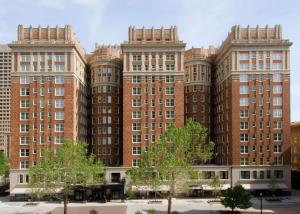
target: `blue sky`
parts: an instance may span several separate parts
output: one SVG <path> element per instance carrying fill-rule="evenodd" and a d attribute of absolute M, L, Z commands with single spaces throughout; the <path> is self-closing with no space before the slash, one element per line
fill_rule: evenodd
<path fill-rule="evenodd" d="M 207 47 L 210 45 L 218 46 L 225 39 L 227 34 L 233 25 L 238 24 L 244 27 L 248 25 L 253 26 L 260 25 L 264 27 L 267 23 L 270 27 L 276 24 L 282 24 L 284 38 L 290 39 L 294 43 L 291 49 L 291 121 L 300 120 L 300 77 L 299 73 L 300 67 L 300 29 L 298 21 L 300 21 L 300 1 L 296 0 L 179 0 L 69 0 L 0 0 L 0 43 L 8 43 L 17 38 L 17 24 L 39 26 L 37 25 L 46 26 L 63 26 L 66 24 L 71 24 L 83 46 L 87 52 L 92 51 L 94 47 L 95 43 L 104 44 L 119 44 L 128 38 L 128 26 L 133 25 L 137 27 L 162 27 L 160 26 L 168 27 L 174 25 L 178 26 L 179 34 L 180 38 L 187 43 L 187 48 L 193 47 Z"/>

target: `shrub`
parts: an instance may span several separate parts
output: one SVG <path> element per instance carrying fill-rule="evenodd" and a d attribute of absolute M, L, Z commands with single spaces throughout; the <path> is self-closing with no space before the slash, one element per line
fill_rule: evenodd
<path fill-rule="evenodd" d="M 91 209 L 93 210 L 90 210 L 89 214 L 98 214 L 98 213 L 95 209 Z"/>
<path fill-rule="evenodd" d="M 142 214 L 142 212 L 140 211 L 136 211 L 135 214 Z"/>
<path fill-rule="evenodd" d="M 179 212 L 177 211 L 172 211 L 171 214 L 179 214 Z"/>
<path fill-rule="evenodd" d="M 157 214 L 156 210 L 154 209 L 150 209 L 146 212 L 149 214 Z"/>

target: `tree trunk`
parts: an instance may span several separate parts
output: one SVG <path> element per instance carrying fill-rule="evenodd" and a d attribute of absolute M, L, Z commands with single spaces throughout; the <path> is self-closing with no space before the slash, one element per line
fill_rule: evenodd
<path fill-rule="evenodd" d="M 171 214 L 172 198 L 172 197 L 170 193 L 169 192 L 168 199 L 168 207 L 167 214 Z"/>
<path fill-rule="evenodd" d="M 64 214 L 67 214 L 67 209 L 68 197 L 65 193 L 63 197 L 64 205 Z"/>

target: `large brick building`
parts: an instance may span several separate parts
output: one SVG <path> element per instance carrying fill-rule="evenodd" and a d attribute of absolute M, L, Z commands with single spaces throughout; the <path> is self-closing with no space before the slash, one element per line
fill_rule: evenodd
<path fill-rule="evenodd" d="M 291 125 L 291 166 L 292 170 L 300 171 L 300 122 L 292 122 Z"/>
<path fill-rule="evenodd" d="M 91 152 L 107 166 L 108 177 L 124 177 L 126 168 L 139 166 L 141 152 L 157 140 L 170 123 L 174 123 L 179 127 L 184 125 L 184 121 L 189 117 L 203 124 L 208 130 L 208 139 L 217 142 L 215 162 L 218 166 L 200 166 L 206 175 L 204 179 L 209 179 L 214 175 L 219 175 L 223 183 L 241 183 L 248 189 L 269 189 L 268 180 L 273 174 L 278 180 L 278 188 L 290 189 L 290 81 L 289 48 L 292 43 L 283 39 L 280 24 L 273 27 L 242 28 L 235 25 L 219 48 L 195 48 L 185 51 L 185 43 L 179 39 L 177 27 L 154 29 L 129 27 L 128 40 L 118 46 L 97 46 L 91 54 L 85 54 L 75 37 L 70 25 L 63 28 L 24 28 L 19 25 L 18 40 L 9 45 L 12 50 L 11 123 L 11 130 L 14 134 L 11 139 L 11 189 L 24 186 L 28 178 L 27 173 L 28 165 L 38 160 L 44 147 L 55 147 L 61 143 L 62 139 L 79 140 L 87 140 L 90 144 Z M 90 92 L 91 98 L 87 100 Z"/>
<path fill-rule="evenodd" d="M 184 52 L 185 44 L 179 40 L 176 26 L 169 29 L 160 28 L 162 29 L 136 29 L 133 27 L 129 27 L 129 36 L 128 41 L 122 44 L 123 62 L 123 160 L 123 166 L 138 166 L 141 153 L 150 145 L 156 141 L 164 131 L 169 124 L 174 123 L 178 126 L 183 126 L 184 122 Z"/>
<path fill-rule="evenodd" d="M 43 149 L 48 148 L 54 148 L 60 145 L 64 139 L 71 140 L 86 140 L 87 132 L 86 128 L 87 124 L 86 76 L 85 69 L 86 62 L 84 51 L 80 46 L 71 27 L 67 25 L 63 28 L 48 28 L 34 27 L 24 28 L 21 24 L 18 29 L 18 40 L 9 45 L 12 52 L 11 91 L 11 133 L 14 133 L 11 137 L 10 188 L 20 187 L 25 186 L 28 181 L 28 168 L 30 164 L 34 164 L 43 154 Z"/>

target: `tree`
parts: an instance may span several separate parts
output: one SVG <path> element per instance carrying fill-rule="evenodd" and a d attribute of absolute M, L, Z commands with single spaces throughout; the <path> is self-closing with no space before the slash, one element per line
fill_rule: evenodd
<path fill-rule="evenodd" d="M 170 125 L 158 141 L 150 145 L 147 150 L 143 151 L 141 158 L 141 163 L 139 167 L 130 169 L 128 173 L 132 178 L 132 183 L 151 185 L 154 190 L 158 188 L 162 185 L 168 189 L 167 200 L 168 198 L 168 208 L 167 213 L 171 214 L 172 199 L 177 193 L 186 191 L 187 180 L 193 175 L 197 173 L 193 165 L 199 162 L 205 162 L 211 159 L 214 154 L 214 142 L 205 143 L 206 136 L 206 128 L 199 123 L 193 122 L 190 118 L 184 127 L 180 128 L 176 127 L 175 124 Z"/>
<path fill-rule="evenodd" d="M 52 149 L 48 149 L 43 152 L 43 157 L 34 165 L 29 168 L 29 173 L 30 179 L 28 184 L 31 189 L 33 195 L 39 198 L 47 195 L 55 195 L 59 189 L 62 191 L 64 206 L 64 214 L 67 214 L 67 209 L 68 197 L 74 185 L 86 186 L 94 184 L 98 184 L 102 182 L 101 174 L 103 173 L 103 168 L 100 162 L 96 161 L 95 160 L 94 156 L 87 156 L 87 148 L 86 143 L 65 141 L 63 145 L 59 146 L 56 150 Z"/>
<path fill-rule="evenodd" d="M 273 198 L 275 195 L 275 194 L 277 187 L 277 183 L 278 183 L 277 179 L 275 175 L 272 175 L 269 180 L 270 192 Z"/>
<path fill-rule="evenodd" d="M 244 189 L 241 185 L 238 185 L 232 188 L 228 188 L 223 194 L 223 197 L 225 197 L 221 199 L 221 203 L 227 208 L 228 207 L 230 207 L 232 211 L 233 212 L 235 208 L 246 209 L 250 208 L 252 206 L 251 199 L 251 194 Z"/>
<path fill-rule="evenodd" d="M 0 152 L 0 176 L 7 175 L 9 171 L 9 161 L 8 159 L 3 152 Z"/>
<path fill-rule="evenodd" d="M 213 194 L 216 199 L 220 191 L 221 185 L 220 181 L 219 176 L 214 176 L 211 181 L 210 185 L 213 189 Z"/>

